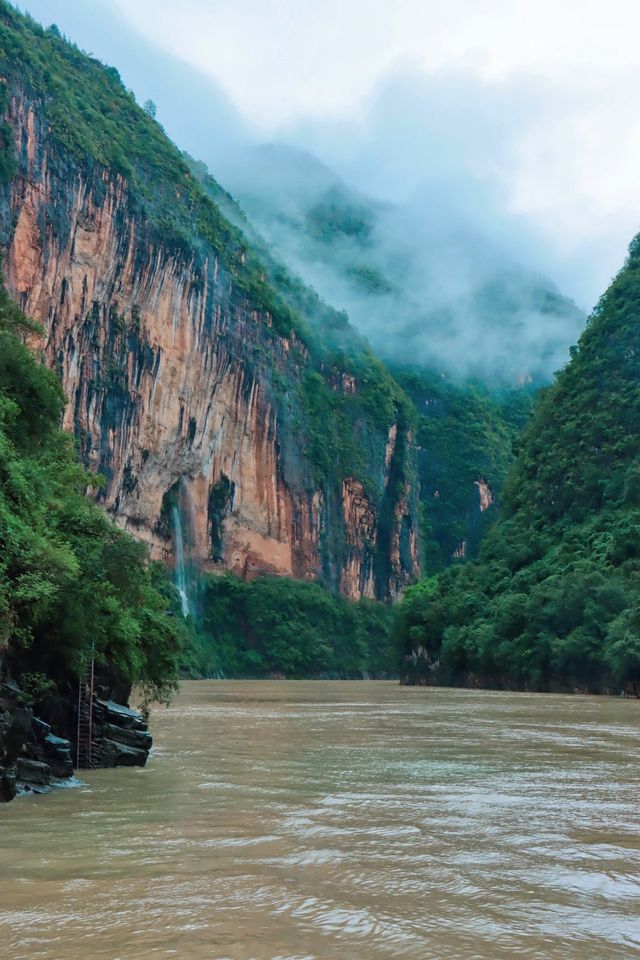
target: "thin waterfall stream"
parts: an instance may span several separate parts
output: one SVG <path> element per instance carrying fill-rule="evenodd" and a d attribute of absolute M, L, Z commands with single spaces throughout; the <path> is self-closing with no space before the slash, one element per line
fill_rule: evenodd
<path fill-rule="evenodd" d="M 175 560 L 174 583 L 180 597 L 182 613 L 186 617 L 195 615 L 194 581 L 192 576 L 191 555 L 191 504 L 186 485 L 182 481 L 179 486 L 177 500 L 172 506 L 171 511 L 175 549 Z"/>
<path fill-rule="evenodd" d="M 179 507 L 176 503 L 172 509 L 176 556 L 175 575 L 175 585 L 180 597 L 182 612 L 185 617 L 189 616 L 191 612 L 190 601 L 188 591 L 188 583 L 185 556 L 185 548 L 182 521 Z"/>

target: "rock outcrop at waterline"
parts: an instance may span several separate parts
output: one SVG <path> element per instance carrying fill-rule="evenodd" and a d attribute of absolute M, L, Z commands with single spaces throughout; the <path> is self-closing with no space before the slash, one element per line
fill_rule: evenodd
<path fill-rule="evenodd" d="M 57 722 L 55 729 L 66 736 L 56 735 L 53 724 L 35 716 L 22 692 L 13 682 L 0 683 L 0 803 L 11 801 L 17 794 L 43 793 L 73 776 L 77 753 L 77 717 L 73 704 L 59 700 L 54 711 Z M 90 761 L 87 765 L 94 769 L 122 766 L 145 766 L 153 741 L 146 722 L 140 713 L 114 701 L 96 697 L 94 701 Z"/>
<path fill-rule="evenodd" d="M 71 777 L 73 773 L 70 742 L 53 734 L 50 725 L 34 716 L 32 710 L 25 704 L 20 691 L 13 683 L 1 683 L 0 688 L 0 802 L 6 802 L 14 798 L 17 792 L 45 792 L 55 779 L 65 779 Z"/>
<path fill-rule="evenodd" d="M 128 707 L 110 700 L 95 699 L 93 714 L 93 733 L 91 755 L 91 768 L 103 768 L 121 766 L 145 766 L 152 744 L 152 737 L 148 730 L 147 723 L 139 712 Z"/>
<path fill-rule="evenodd" d="M 173 561 L 169 506 L 179 484 L 188 497 L 191 546 L 195 560 L 203 567 L 221 566 L 245 577 L 271 572 L 309 579 L 321 579 L 350 597 L 393 597 L 418 574 L 416 495 L 409 478 L 412 450 L 408 426 L 395 419 L 382 428 L 363 410 L 352 425 L 363 473 L 372 481 L 365 492 L 361 477 L 349 476 L 328 486 L 313 468 L 297 393 L 310 368 L 309 351 L 293 331 L 287 336 L 275 331 L 272 316 L 246 293 L 213 244 L 196 231 L 181 245 L 168 238 L 146 215 L 128 181 L 95 163 L 80 164 L 53 139 L 42 101 L 14 84 L 10 88 L 7 115 L 17 146 L 18 172 L 0 206 L 7 286 L 26 314 L 43 325 L 45 359 L 60 375 L 69 401 L 64 426 L 76 432 L 85 462 L 108 479 L 101 498 L 120 524 L 150 545 L 153 557 Z M 341 378 L 334 390 L 348 382 L 349 399 L 357 403 L 358 380 Z"/>

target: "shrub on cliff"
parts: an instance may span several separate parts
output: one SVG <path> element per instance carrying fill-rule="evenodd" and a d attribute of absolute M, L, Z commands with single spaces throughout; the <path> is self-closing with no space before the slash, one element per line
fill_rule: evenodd
<path fill-rule="evenodd" d="M 100 481 L 77 464 L 73 439 L 58 428 L 65 401 L 57 377 L 37 361 L 20 336 L 36 334 L 37 328 L 23 317 L 4 289 L 0 289 L 0 666 L 17 676 L 39 672 L 56 681 L 81 674 L 92 647 L 99 661 L 112 665 L 124 681 L 144 685 L 150 697 L 166 697 L 176 684 L 182 623 L 166 613 L 167 601 L 153 585 L 144 547 L 115 526 L 84 492 Z"/>

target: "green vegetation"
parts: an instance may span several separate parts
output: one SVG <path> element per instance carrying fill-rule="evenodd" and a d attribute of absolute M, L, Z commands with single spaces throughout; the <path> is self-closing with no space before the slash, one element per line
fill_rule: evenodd
<path fill-rule="evenodd" d="M 363 247 L 370 241 L 373 224 L 372 212 L 366 202 L 359 203 L 346 192 L 335 186 L 326 191 L 323 198 L 306 211 L 305 224 L 307 232 L 315 239 L 328 244 L 335 242 L 337 238 L 348 239 Z"/>
<path fill-rule="evenodd" d="M 11 127 L 5 120 L 0 121 L 0 184 L 9 184 L 17 172 L 17 163 L 15 157 L 15 151 Z M 4 115 L 7 107 L 8 95 L 6 87 L 0 84 L 0 116 Z"/>
<path fill-rule="evenodd" d="M 400 415 L 411 417 L 410 405 L 398 387 L 380 364 L 368 356 L 363 363 L 345 358 L 341 364 L 334 367 L 334 383 L 329 385 L 326 379 L 314 372 L 308 373 L 301 382 L 299 393 L 299 407 L 305 415 L 302 428 L 304 433 L 306 451 L 314 466 L 318 483 L 326 483 L 327 478 L 335 477 L 339 483 L 347 476 L 357 476 L 371 492 L 376 488 L 368 472 L 370 460 L 364 437 L 355 435 L 351 425 L 355 421 L 372 421 L 383 434 Z M 358 385 L 353 393 L 342 379 L 348 369 L 347 377 L 352 377 Z"/>
<path fill-rule="evenodd" d="M 200 596 L 201 615 L 199 629 L 185 662 L 186 673 L 195 676 L 317 678 L 349 678 L 398 676 L 397 659 L 391 644 L 392 611 L 387 605 L 367 600 L 354 603 L 332 593 L 320 584 L 298 581 L 281 577 L 263 577 L 247 583 L 230 575 L 207 577 L 201 585 Z"/>
<path fill-rule="evenodd" d="M 530 389 L 491 390 L 483 384 L 470 382 L 458 383 L 423 369 L 393 367 L 394 376 L 413 402 L 418 413 L 416 435 L 418 450 L 418 468 L 421 491 L 421 540 L 424 572 L 430 575 L 447 567 L 461 544 L 465 543 L 465 556 L 468 560 L 476 556 L 482 539 L 496 517 L 497 508 L 522 428 L 531 413 L 534 395 Z M 494 502 L 485 511 L 480 511 L 479 480 L 487 484 Z"/>
<path fill-rule="evenodd" d="M 109 666 L 124 683 L 140 683 L 148 699 L 167 699 L 176 684 L 185 626 L 167 610 L 171 603 L 164 571 L 147 565 L 145 547 L 117 528 L 85 493 L 87 486 L 95 486 L 101 480 L 85 472 L 76 461 L 73 439 L 58 428 L 65 401 L 57 377 L 36 360 L 20 338 L 23 334 L 37 335 L 37 328 L 25 319 L 4 290 L 0 288 L 0 664 L 29 689 L 39 692 L 84 673 L 89 652 L 93 646 L 98 662 Z"/>
<path fill-rule="evenodd" d="M 345 274 L 352 282 L 356 287 L 366 294 L 378 296 L 396 292 L 395 288 L 379 270 L 369 265 L 361 264 L 351 264 L 345 268 Z"/>
<path fill-rule="evenodd" d="M 398 613 L 397 632 L 405 653 L 408 676 L 415 680 L 431 678 L 448 683 L 478 682 L 489 685 L 543 689 L 618 689 L 640 682 L 640 367 L 636 333 L 640 308 L 640 238 L 635 238 L 625 266 L 601 300 L 567 366 L 541 398 L 523 438 L 520 452 L 505 491 L 502 515 L 483 544 L 479 561 L 455 567 L 407 591 Z"/>

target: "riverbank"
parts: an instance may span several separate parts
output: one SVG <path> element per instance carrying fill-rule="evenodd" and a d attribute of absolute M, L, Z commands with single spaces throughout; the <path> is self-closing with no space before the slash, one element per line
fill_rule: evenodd
<path fill-rule="evenodd" d="M 0 803 L 9 802 L 19 795 L 44 793 L 73 779 L 75 767 L 94 769 L 124 766 L 145 766 L 152 746 L 152 738 L 143 715 L 125 705 L 94 697 L 90 711 L 85 703 L 86 726 L 80 725 L 80 736 L 87 740 L 78 747 L 77 705 L 58 699 L 53 713 L 58 721 L 56 726 L 35 715 L 28 698 L 13 682 L 2 682 L 0 686 Z"/>

